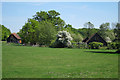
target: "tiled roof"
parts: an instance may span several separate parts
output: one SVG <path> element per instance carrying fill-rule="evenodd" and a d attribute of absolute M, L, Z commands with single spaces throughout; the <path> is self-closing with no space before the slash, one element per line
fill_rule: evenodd
<path fill-rule="evenodd" d="M 15 33 L 10 34 L 13 35 L 18 39 L 21 39 L 20 36 Z"/>

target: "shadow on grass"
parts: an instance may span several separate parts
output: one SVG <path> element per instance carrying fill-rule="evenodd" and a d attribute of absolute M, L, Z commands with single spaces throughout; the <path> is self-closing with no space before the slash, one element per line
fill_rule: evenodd
<path fill-rule="evenodd" d="M 84 52 L 96 53 L 100 53 L 103 54 L 101 53 L 108 54 L 120 54 L 120 53 L 115 52 L 103 51 L 86 51 Z"/>

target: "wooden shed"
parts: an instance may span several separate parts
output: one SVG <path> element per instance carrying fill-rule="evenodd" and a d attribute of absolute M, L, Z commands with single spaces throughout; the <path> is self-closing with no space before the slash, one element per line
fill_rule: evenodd
<path fill-rule="evenodd" d="M 21 39 L 20 36 L 15 33 L 12 33 L 7 39 L 8 44 L 9 42 L 14 43 L 21 43 Z"/>
<path fill-rule="evenodd" d="M 88 44 L 91 42 L 100 42 L 104 44 L 106 46 L 107 46 L 107 42 L 97 33 L 94 34 L 90 37 L 88 39 L 88 37 L 83 40 L 82 42 L 84 42 Z"/>

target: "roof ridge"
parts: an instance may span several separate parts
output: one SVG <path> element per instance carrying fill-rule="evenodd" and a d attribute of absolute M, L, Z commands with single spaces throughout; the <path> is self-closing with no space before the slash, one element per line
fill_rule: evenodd
<path fill-rule="evenodd" d="M 94 33 L 93 35 L 89 37 L 89 39 L 85 42 L 87 42 L 96 34 L 98 33 Z"/>
<path fill-rule="evenodd" d="M 17 39 L 21 39 L 21 37 L 16 33 L 12 33 L 12 35 L 14 35 Z"/>

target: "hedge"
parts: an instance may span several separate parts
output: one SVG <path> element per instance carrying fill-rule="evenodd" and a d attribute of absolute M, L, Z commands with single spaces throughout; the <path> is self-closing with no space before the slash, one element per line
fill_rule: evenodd
<path fill-rule="evenodd" d="M 103 43 L 99 42 L 93 42 L 89 43 L 89 48 L 92 49 L 98 49 L 103 46 Z"/>

